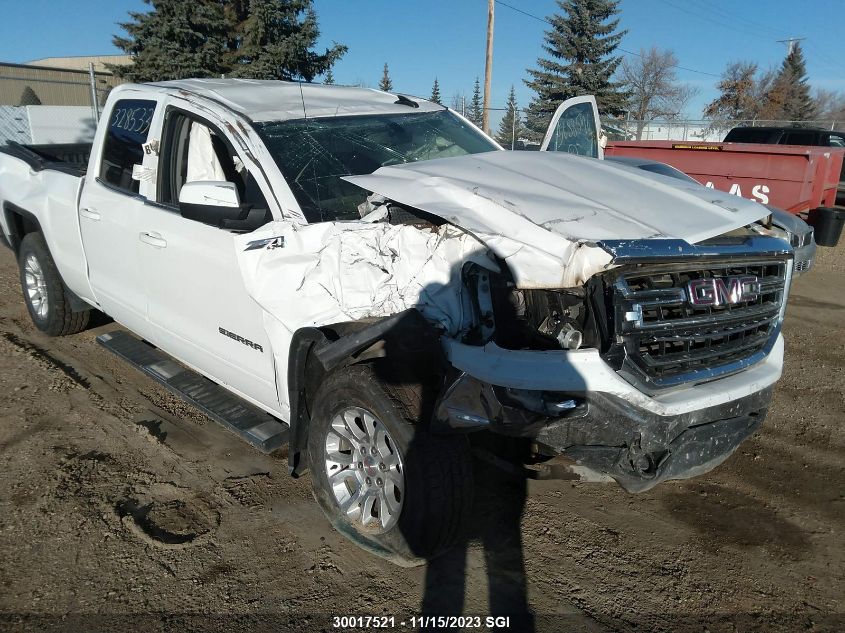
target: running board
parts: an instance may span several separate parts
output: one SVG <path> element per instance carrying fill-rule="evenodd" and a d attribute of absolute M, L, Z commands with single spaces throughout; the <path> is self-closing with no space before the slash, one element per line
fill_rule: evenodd
<path fill-rule="evenodd" d="M 215 421 L 265 453 L 271 453 L 288 443 L 288 426 L 267 413 L 241 399 L 216 383 L 179 364 L 162 351 L 124 331 L 118 330 L 97 336 L 97 341 L 112 353 L 125 360 Z"/>

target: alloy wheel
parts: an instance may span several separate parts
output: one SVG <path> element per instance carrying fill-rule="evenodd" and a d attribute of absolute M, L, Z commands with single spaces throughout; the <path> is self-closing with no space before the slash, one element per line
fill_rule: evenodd
<path fill-rule="evenodd" d="M 325 439 L 325 471 L 331 491 L 342 513 L 363 532 L 383 532 L 392 528 L 399 519 L 405 492 L 403 462 L 397 446 L 386 427 L 371 412 L 359 407 L 348 407 L 340 412 L 333 418 Z"/>

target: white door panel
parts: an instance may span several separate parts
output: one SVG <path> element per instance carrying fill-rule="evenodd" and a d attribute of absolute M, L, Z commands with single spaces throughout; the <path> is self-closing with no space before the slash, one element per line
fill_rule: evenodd
<path fill-rule="evenodd" d="M 136 223 L 138 211 L 145 204 L 139 197 L 120 192 L 101 184 L 98 180 L 90 179 L 83 190 L 80 202 L 79 220 L 84 250 L 88 265 L 91 288 L 102 310 L 131 329 L 143 335 L 146 328 L 146 293 L 144 279 L 137 260 L 138 248 Z"/>
<path fill-rule="evenodd" d="M 142 210 L 139 231 L 142 265 L 148 297 L 148 315 L 154 329 L 156 344 L 169 353 L 199 368 L 209 375 L 271 409 L 279 410 L 272 353 L 263 324 L 261 308 L 246 294 L 235 255 L 232 233 L 183 218 L 177 211 L 148 203 Z"/>

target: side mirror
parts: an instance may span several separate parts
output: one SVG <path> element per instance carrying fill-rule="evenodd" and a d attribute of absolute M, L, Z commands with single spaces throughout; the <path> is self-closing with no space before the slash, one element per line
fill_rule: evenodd
<path fill-rule="evenodd" d="M 237 188 L 234 183 L 222 181 L 195 181 L 186 183 L 182 186 L 179 195 L 179 206 L 182 217 L 218 227 L 222 226 L 223 220 L 239 220 L 243 214 Z"/>

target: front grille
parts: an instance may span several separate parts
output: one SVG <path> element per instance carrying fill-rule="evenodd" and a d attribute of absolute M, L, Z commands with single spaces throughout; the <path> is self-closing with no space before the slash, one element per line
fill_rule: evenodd
<path fill-rule="evenodd" d="M 789 260 L 754 262 L 749 261 L 703 264 L 698 262 L 667 264 L 616 270 L 613 282 L 615 344 L 612 349 L 620 360 L 620 373 L 628 379 L 658 388 L 709 380 L 743 368 L 762 359 L 767 353 L 779 331 L 789 272 Z M 755 276 L 759 282 L 758 292 L 733 304 L 710 306 L 693 305 L 688 298 L 687 283 L 701 279 L 723 279 Z"/>

